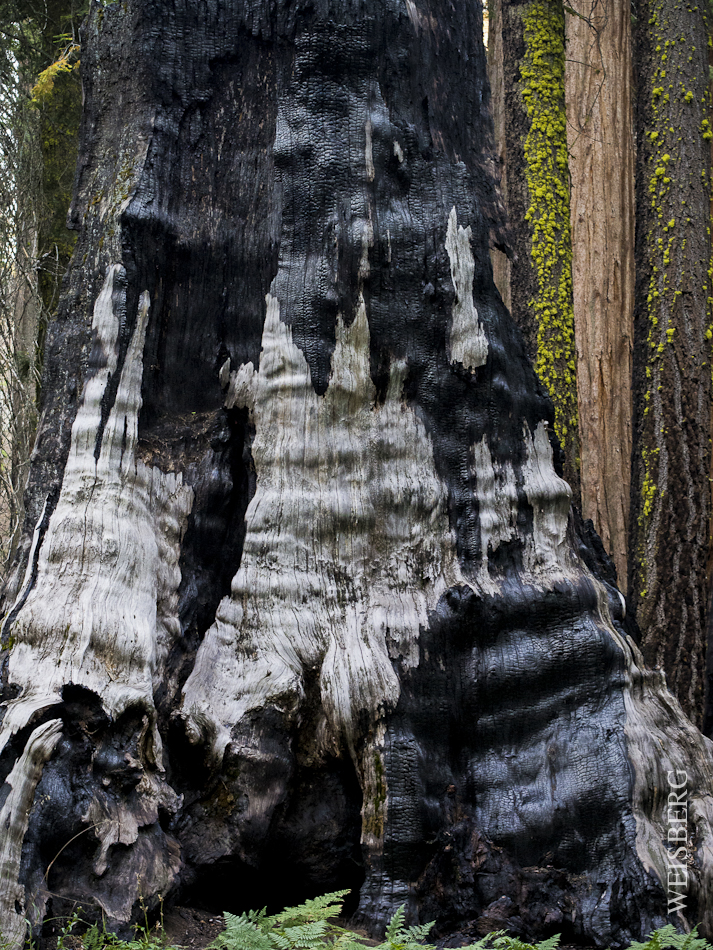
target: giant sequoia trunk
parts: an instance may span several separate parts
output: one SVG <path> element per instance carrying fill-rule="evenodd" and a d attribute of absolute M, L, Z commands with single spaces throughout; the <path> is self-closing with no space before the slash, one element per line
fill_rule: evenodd
<path fill-rule="evenodd" d="M 522 338 L 493 288 L 488 231 L 500 225 L 488 164 L 490 135 L 479 7 L 468 0 L 337 0 L 273 5 L 265 0 L 129 0 L 91 8 L 82 58 L 86 99 L 73 221 L 81 233 L 60 309 L 49 336 L 43 413 L 28 490 L 28 529 L 7 597 L 3 663 L 0 928 L 19 946 L 25 922 L 80 902 L 120 926 L 167 893 L 234 907 L 347 885 L 358 889 L 358 915 L 377 931 L 402 901 L 413 917 L 438 918 L 442 930 L 474 920 L 475 931 L 509 925 L 527 936 L 562 931 L 614 946 L 665 921 L 668 910 L 666 807 L 670 776 L 687 775 L 689 881 L 681 915 L 713 929 L 712 747 L 687 721 L 658 674 L 646 670 L 630 637 L 602 547 L 570 512 L 570 490 L 559 474 L 553 408 L 526 357 Z"/>

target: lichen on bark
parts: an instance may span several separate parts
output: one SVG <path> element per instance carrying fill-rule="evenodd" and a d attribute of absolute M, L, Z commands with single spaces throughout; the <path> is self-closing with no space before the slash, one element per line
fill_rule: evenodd
<path fill-rule="evenodd" d="M 706 684 L 706 588 L 710 510 L 710 419 L 711 403 L 709 183 L 710 170 L 707 29 L 703 7 L 672 4 L 669 0 L 653 0 L 640 4 L 636 29 L 639 89 L 637 99 L 638 154 L 637 161 L 637 272 L 634 368 L 634 437 L 630 529 L 630 588 L 642 634 L 643 651 L 649 662 L 664 669 L 671 687 L 694 722 L 702 723 Z"/>
<path fill-rule="evenodd" d="M 555 430 L 565 452 L 567 477 L 577 485 L 578 481 L 579 452 L 576 356 L 573 306 L 570 201 L 564 79 L 564 17 L 562 3 L 557 0 L 532 0 L 524 15 L 525 54 L 521 69 L 522 93 L 530 123 L 524 147 L 526 173 L 530 203 L 525 217 L 532 229 L 532 261 L 537 274 L 538 294 L 532 302 L 537 322 L 537 351 L 535 366 L 555 405 Z"/>

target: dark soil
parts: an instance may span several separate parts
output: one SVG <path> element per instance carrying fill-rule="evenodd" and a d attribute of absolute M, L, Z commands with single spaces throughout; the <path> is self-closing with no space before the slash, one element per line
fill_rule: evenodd
<path fill-rule="evenodd" d="M 184 947 L 188 950 L 201 950 L 211 943 L 223 929 L 223 919 L 221 915 L 217 915 L 192 907 L 173 906 L 164 913 L 164 926 L 166 941 L 169 946 Z"/>

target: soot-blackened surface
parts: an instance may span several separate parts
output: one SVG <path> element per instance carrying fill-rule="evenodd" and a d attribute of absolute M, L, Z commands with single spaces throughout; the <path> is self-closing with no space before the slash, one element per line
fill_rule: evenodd
<path fill-rule="evenodd" d="M 521 584 L 515 575 L 502 596 L 480 596 L 468 588 L 452 589 L 444 596 L 420 642 L 421 662 L 416 669 L 402 674 L 402 694 L 387 731 L 387 782 L 394 816 L 385 847 L 383 873 L 388 882 L 419 882 L 409 890 L 415 906 L 447 929 L 490 916 L 497 901 L 506 894 L 509 904 L 500 917 L 502 926 L 522 932 L 568 932 L 581 938 L 620 916 L 626 929 L 640 915 L 661 913 L 662 889 L 643 872 L 636 855 L 630 767 L 623 738 L 622 656 L 608 632 L 595 624 L 597 594 L 590 580 L 559 582 L 550 591 Z M 385 882 L 373 880 L 375 895 L 382 895 Z M 637 893 L 629 907 L 627 889 Z M 539 897 L 531 893 L 539 878 Z"/>
<path fill-rule="evenodd" d="M 523 579 L 536 516 L 525 490 L 526 438 L 554 415 L 492 282 L 488 235 L 503 226 L 489 166 L 491 140 L 480 7 L 468 0 L 133 0 L 92 10 L 87 39 L 88 83 L 75 221 L 82 231 L 64 305 L 49 337 L 45 408 L 28 508 L 38 516 L 46 490 L 61 480 L 71 420 L 89 365 L 91 307 L 107 262 L 91 214 L 100 184 L 124 173 L 107 158 L 119 118 L 147 145 L 116 210 L 112 234 L 127 276 L 125 339 L 129 339 L 141 292 L 152 300 L 145 349 L 138 452 L 147 465 L 181 473 L 195 496 L 180 550 L 179 627 L 155 696 L 168 784 L 183 797 L 143 828 L 137 844 L 155 864 L 177 865 L 183 895 L 218 909 L 263 905 L 266 891 L 285 903 L 341 886 L 362 887 L 359 915 L 378 931 L 401 902 L 447 928 L 497 919 L 528 936 L 559 930 L 614 941 L 650 925 L 664 896 L 635 858 L 631 768 L 624 748 L 623 659 L 599 616 L 596 588 L 582 566 L 553 583 Z M 315 753 L 323 724 L 317 669 L 304 670 L 299 714 L 286 702 L 250 712 L 234 725 L 226 754 L 219 764 L 171 718 L 202 639 L 241 562 L 247 507 L 256 490 L 249 411 L 224 406 L 228 374 L 249 362 L 258 370 L 268 292 L 308 363 L 315 393 L 327 391 L 339 314 L 350 326 L 363 298 L 368 317 L 372 378 L 382 401 L 393 362 L 408 366 L 402 397 L 424 423 L 447 498 L 450 525 L 465 585 L 450 587 L 421 629 L 415 669 L 393 657 L 401 684 L 401 700 L 379 723 L 364 721 L 358 738 Z M 64 818 L 38 807 L 26 840 L 23 874 L 33 888 L 57 845 L 81 825 L 97 786 L 131 803 L 142 717 L 106 723 L 91 696 L 69 692 L 60 713 L 72 723 L 36 792 L 62 804 Z M 473 371 L 449 362 L 448 339 L 456 296 L 445 234 L 454 207 L 459 227 L 470 228 L 475 309 L 488 341 L 487 362 Z M 484 567 L 474 447 L 484 440 L 497 470 L 512 469 L 517 501 L 516 523 Z M 382 727 L 386 817 L 378 846 L 360 847 L 362 794 L 357 774 L 360 754 L 373 740 Z M 105 876 L 94 873 L 83 842 L 73 842 L 55 863 L 50 884 L 60 891 L 72 879 L 109 901 L 133 865 L 125 848 Z M 571 521 L 568 545 L 607 582 L 614 622 L 619 598 L 584 530 Z"/>
<path fill-rule="evenodd" d="M 234 5 L 177 5 L 166 12 L 161 4 L 148 4 L 139 21 L 142 76 L 156 110 L 146 166 L 136 194 L 122 218 L 127 253 L 133 264 L 137 287 L 151 290 L 153 315 L 147 336 L 140 436 L 147 459 L 181 471 L 196 495 L 181 554 L 180 620 L 186 637 L 170 658 L 179 687 L 189 673 L 196 648 L 240 563 L 245 511 L 254 488 L 249 449 L 251 430 L 246 411 L 223 409 L 226 370 L 251 361 L 258 366 L 265 296 L 276 269 L 279 237 L 274 188 L 273 148 L 277 102 L 277 69 L 286 67 L 272 44 L 250 34 Z M 168 714 L 176 699 L 175 690 L 165 698 Z"/>

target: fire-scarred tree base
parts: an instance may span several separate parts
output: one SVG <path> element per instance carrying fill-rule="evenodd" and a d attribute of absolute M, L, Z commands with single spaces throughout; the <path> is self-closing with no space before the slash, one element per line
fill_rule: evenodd
<path fill-rule="evenodd" d="M 121 929 L 162 895 L 239 895 L 246 905 L 360 885 L 358 916 L 376 931 L 404 901 L 413 917 L 439 918 L 442 929 L 498 916 L 532 937 L 558 930 L 616 947 L 667 920 L 666 773 L 686 770 L 690 833 L 686 919 L 713 922 L 711 746 L 687 721 L 658 674 L 644 670 L 596 545 L 573 515 L 552 431 L 553 412 L 492 282 L 487 240 L 502 225 L 489 162 L 490 125 L 479 7 L 465 0 L 341 0 L 276 4 L 259 0 L 131 0 L 91 7 L 82 59 L 86 100 L 74 218 L 80 234 L 59 314 L 49 333 L 43 414 L 29 485 L 27 535 L 5 598 L 2 757 L 0 928 L 19 946 L 25 927 L 80 900 Z"/>

